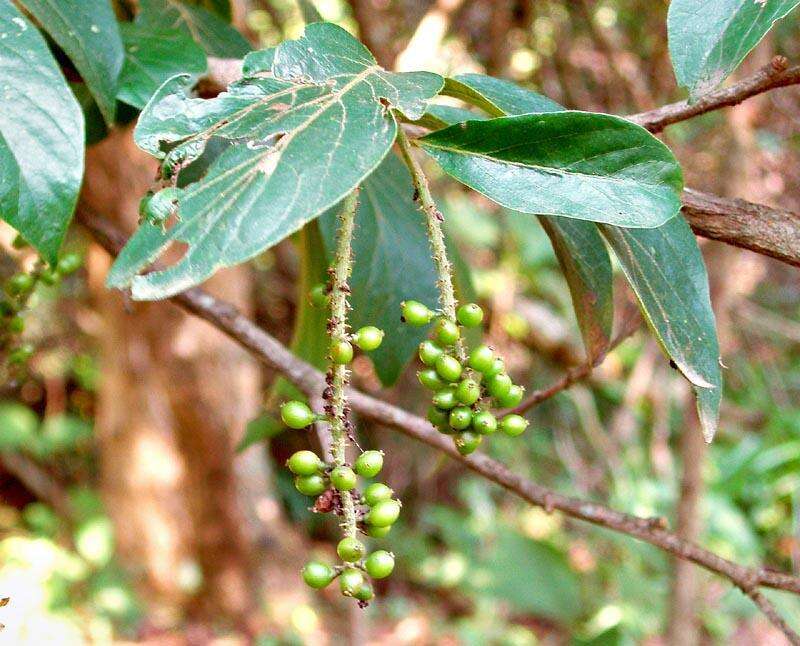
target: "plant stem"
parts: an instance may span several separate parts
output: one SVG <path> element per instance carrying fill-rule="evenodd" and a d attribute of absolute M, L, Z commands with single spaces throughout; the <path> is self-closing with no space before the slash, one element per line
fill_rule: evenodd
<path fill-rule="evenodd" d="M 457 303 L 452 278 L 452 267 L 447 255 L 444 234 L 442 228 L 443 217 L 433 200 L 428 181 L 419 163 L 413 156 L 410 143 L 402 128 L 399 128 L 397 139 L 402 155 L 411 175 L 422 209 L 425 213 L 429 239 L 437 274 L 437 283 L 440 294 L 440 302 L 442 310 L 447 318 L 457 323 L 456 310 Z M 463 341 L 460 337 L 455 345 L 457 357 L 462 363 L 466 360 L 466 355 Z"/>
<path fill-rule="evenodd" d="M 342 210 L 339 214 L 339 226 L 336 239 L 335 257 L 330 271 L 331 275 L 329 334 L 332 342 L 348 338 L 347 312 L 349 308 L 348 301 L 349 288 L 348 283 L 352 268 L 351 247 L 354 225 L 355 213 L 358 202 L 358 189 L 355 190 L 345 198 Z M 348 365 L 334 363 L 331 359 L 328 369 L 331 396 L 328 400 L 332 441 L 331 452 L 334 466 L 342 466 L 346 464 L 346 450 L 348 442 L 348 420 L 345 390 L 349 377 Z M 356 537 L 356 518 L 354 502 L 350 492 L 340 492 L 344 518 L 342 525 L 344 536 Z"/>

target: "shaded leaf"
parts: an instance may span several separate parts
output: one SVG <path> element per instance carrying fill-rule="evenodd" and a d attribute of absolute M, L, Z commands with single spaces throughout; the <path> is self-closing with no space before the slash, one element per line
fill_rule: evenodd
<path fill-rule="evenodd" d="M 244 451 L 248 448 L 263 441 L 274 437 L 285 431 L 285 426 L 277 419 L 268 413 L 248 421 L 244 435 L 235 448 L 236 453 L 240 453 Z"/>
<path fill-rule="evenodd" d="M 521 87 L 514 83 L 482 74 L 468 73 L 445 79 L 445 84 L 442 94 L 456 98 L 482 109 L 488 114 L 495 117 L 533 113 L 556 112 L 565 109 L 554 101 L 545 96 Z"/>
<path fill-rule="evenodd" d="M 202 7 L 215 14 L 229 23 L 232 21 L 232 8 L 229 0 L 184 0 L 186 3 Z"/>

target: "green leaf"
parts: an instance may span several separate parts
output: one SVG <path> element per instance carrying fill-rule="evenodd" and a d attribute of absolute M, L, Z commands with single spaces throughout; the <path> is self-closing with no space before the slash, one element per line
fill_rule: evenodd
<path fill-rule="evenodd" d="M 19 169 L 16 202 L 9 206 L 9 197 L 15 189 L 5 188 L 0 216 L 19 231 L 48 261 L 54 262 L 73 213 L 83 172 L 84 125 L 81 110 L 41 35 L 10 2 L 1 2 L 0 7 L 0 31 L 5 37 L 0 40 L 0 76 L 4 85 L 3 107 L 0 111 L 0 133 L 5 143 L 0 159 L 3 184 L 15 175 L 13 167 L 9 162 L 9 150 Z"/>
<path fill-rule="evenodd" d="M 118 258 L 108 278 L 109 286 L 131 286 L 134 299 L 163 298 L 205 280 L 218 268 L 243 262 L 301 228 L 304 224 L 338 202 L 374 170 L 388 152 L 397 134 L 397 121 L 384 100 L 413 119 L 421 116 L 442 85 L 441 77 L 425 72 L 396 74 L 382 70 L 367 49 L 344 30 L 326 22 L 309 25 L 303 38 L 277 46 L 269 75 L 245 78 L 214 99 L 198 99 L 190 97 L 190 81 L 187 76 L 175 77 L 161 87 L 142 112 L 135 134 L 137 145 L 161 159 L 165 175 L 199 157 L 211 137 L 229 139 L 235 143 L 212 164 L 205 178 L 188 186 L 178 208 L 181 220 L 166 232 L 146 224 L 137 231 Z M 181 261 L 166 270 L 136 276 L 176 239 L 189 245 Z M 251 60 L 245 62 L 250 73 L 258 73 Z"/>
<path fill-rule="evenodd" d="M 557 112 L 565 109 L 547 97 L 521 87 L 509 81 L 475 73 L 468 73 L 445 79 L 445 84 L 442 94 L 456 98 L 482 109 L 488 114 L 495 117 L 536 113 Z"/>
<path fill-rule="evenodd" d="M 668 19 L 669 48 L 673 66 L 679 85 L 688 88 L 693 100 L 713 89 L 732 73 L 745 57 L 770 29 L 774 22 L 782 18 L 800 4 L 800 0 L 708 0 L 701 2 L 694 0 L 672 0 L 669 10 Z"/>
<path fill-rule="evenodd" d="M 117 80 L 123 65 L 124 51 L 116 19 L 109 0 L 21 0 L 22 4 L 27 8 L 70 58 L 93 95 L 107 124 L 112 124 L 115 116 Z"/>
<path fill-rule="evenodd" d="M 0 212 L 3 216 L 16 208 L 19 198 L 20 170 L 12 152 L 0 133 Z"/>
<path fill-rule="evenodd" d="M 426 335 L 426 330 L 400 324 L 400 302 L 411 298 L 435 307 L 438 299 L 435 268 L 431 258 L 424 218 L 413 198 L 413 185 L 408 171 L 398 157 L 392 154 L 362 183 L 353 242 L 354 266 L 350 283 L 352 294 L 350 300 L 352 307 L 350 322 L 354 330 L 366 325 L 375 325 L 387 333 L 381 346 L 368 354 L 374 363 L 377 375 L 385 387 L 394 384 Z M 337 225 L 336 213 L 333 209 L 319 219 L 328 258 L 333 257 Z"/>
<path fill-rule="evenodd" d="M 630 227 L 652 227 L 663 224 L 680 210 L 681 169 L 669 149 L 644 129 L 624 119 L 608 115 L 569 111 L 563 111 L 464 122 L 432 133 L 418 140 L 419 145 L 438 162 L 448 174 L 507 208 L 528 213 L 569 217 Z"/>
<path fill-rule="evenodd" d="M 236 453 L 244 452 L 247 448 L 276 436 L 285 431 L 285 426 L 277 419 L 269 414 L 264 414 L 249 421 L 246 427 L 245 434 L 235 448 Z"/>
<path fill-rule="evenodd" d="M 711 441 L 717 427 L 719 406 L 722 393 L 722 381 L 718 341 L 716 335 L 715 320 L 710 301 L 707 272 L 693 233 L 684 218 L 677 216 L 659 228 L 631 230 L 607 226 L 599 226 L 601 231 L 618 258 L 625 274 L 637 295 L 646 319 L 662 347 L 693 386 L 696 394 L 699 417 L 706 441 Z"/>
<path fill-rule="evenodd" d="M 232 19 L 232 8 L 229 0 L 185 0 L 186 3 L 201 7 L 215 14 L 227 22 L 230 23 Z"/>
<path fill-rule="evenodd" d="M 187 5 L 177 0 L 140 0 L 140 10 L 136 17 L 135 22 L 142 27 L 159 31 L 167 29 L 178 29 L 188 34 L 211 56 L 227 58 L 238 58 L 244 56 L 252 50 L 245 37 L 218 15 L 200 6 Z"/>
<path fill-rule="evenodd" d="M 117 99 L 137 108 L 143 108 L 159 87 L 167 80 L 176 74 L 185 73 L 195 76 L 203 74 L 208 67 L 205 53 L 188 34 L 180 30 L 146 28 L 134 23 L 125 23 L 120 26 L 125 46 L 126 59 L 119 81 Z"/>

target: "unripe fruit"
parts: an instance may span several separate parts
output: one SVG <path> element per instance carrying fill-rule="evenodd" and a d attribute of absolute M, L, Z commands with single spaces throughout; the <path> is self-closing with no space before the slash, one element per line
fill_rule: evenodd
<path fill-rule="evenodd" d="M 364 576 L 361 571 L 355 568 L 347 568 L 339 575 L 339 581 L 340 589 L 343 595 L 353 597 L 364 582 Z"/>
<path fill-rule="evenodd" d="M 25 273 L 18 273 L 11 276 L 6 283 L 6 291 L 12 296 L 24 294 L 30 291 L 33 287 L 35 282 L 33 277 L 29 274 Z"/>
<path fill-rule="evenodd" d="M 443 380 L 449 383 L 457 381 L 461 376 L 463 370 L 461 364 L 456 358 L 449 355 L 444 354 L 438 358 L 435 365 L 436 372 Z"/>
<path fill-rule="evenodd" d="M 395 564 L 395 558 L 391 553 L 384 550 L 379 550 L 372 553 L 365 559 L 364 566 L 369 576 L 375 579 L 382 579 L 388 577 L 393 571 Z"/>
<path fill-rule="evenodd" d="M 464 431 L 455 436 L 455 445 L 458 451 L 462 455 L 468 455 L 475 451 L 482 441 L 482 436 L 476 433 L 469 431 Z"/>
<path fill-rule="evenodd" d="M 438 373 L 434 368 L 427 368 L 417 373 L 419 383 L 429 390 L 439 390 L 445 386 L 445 382 L 441 378 Z"/>
<path fill-rule="evenodd" d="M 488 378 L 495 376 L 504 372 L 505 370 L 505 361 L 501 358 L 497 357 L 494 360 L 490 369 L 484 371 L 484 376 Z"/>
<path fill-rule="evenodd" d="M 381 344 L 384 336 L 384 332 L 375 326 L 366 326 L 361 328 L 356 332 L 355 339 L 355 343 L 362 351 L 372 351 L 378 348 Z"/>
<path fill-rule="evenodd" d="M 295 429 L 301 429 L 306 427 L 315 421 L 316 417 L 309 407 L 305 403 L 295 400 L 284 403 L 281 407 L 281 418 L 288 427 Z"/>
<path fill-rule="evenodd" d="M 447 387 L 441 389 L 435 393 L 432 399 L 432 403 L 438 408 L 448 410 L 452 409 L 457 405 L 457 401 L 455 397 L 455 389 L 451 387 Z"/>
<path fill-rule="evenodd" d="M 23 344 L 10 352 L 8 356 L 9 363 L 18 365 L 26 363 L 32 356 L 34 352 L 34 347 L 30 344 Z"/>
<path fill-rule="evenodd" d="M 419 327 L 426 325 L 430 322 L 434 314 L 427 306 L 417 301 L 410 300 L 401 302 L 401 311 L 402 309 L 401 321 L 407 323 L 412 326 Z"/>
<path fill-rule="evenodd" d="M 302 568 L 302 578 L 306 584 L 315 589 L 321 589 L 329 585 L 335 575 L 335 571 L 331 567 L 324 563 L 317 561 L 310 561 Z"/>
<path fill-rule="evenodd" d="M 473 416 L 472 423 L 473 429 L 480 434 L 485 435 L 491 434 L 497 431 L 498 424 L 494 415 L 488 411 L 480 411 Z"/>
<path fill-rule="evenodd" d="M 465 430 L 471 425 L 472 419 L 472 413 L 469 407 L 463 406 L 458 406 L 451 411 L 449 418 L 449 423 L 450 427 L 456 430 Z"/>
<path fill-rule="evenodd" d="M 5 300 L 0 300 L 0 316 L 4 317 L 13 315 L 16 311 L 15 306 L 11 303 Z"/>
<path fill-rule="evenodd" d="M 513 383 L 510 377 L 506 373 L 502 373 L 486 379 L 485 383 L 487 390 L 491 396 L 497 399 L 503 398 L 508 394 Z"/>
<path fill-rule="evenodd" d="M 368 536 L 375 538 L 382 538 L 386 536 L 391 530 L 391 525 L 385 527 L 367 526 L 366 530 Z"/>
<path fill-rule="evenodd" d="M 345 537 L 337 544 L 337 553 L 342 560 L 346 562 L 354 562 L 360 560 L 365 553 L 365 548 L 364 544 L 354 537 Z"/>
<path fill-rule="evenodd" d="M 434 426 L 438 427 L 447 423 L 449 418 L 447 411 L 439 409 L 434 406 L 428 408 L 427 418 Z"/>
<path fill-rule="evenodd" d="M 301 493 L 308 496 L 317 496 L 324 492 L 327 488 L 325 479 L 320 474 L 311 474 L 313 475 L 301 476 L 297 476 L 294 482 L 296 489 Z"/>
<path fill-rule="evenodd" d="M 513 384 L 505 396 L 497 398 L 498 405 L 505 408 L 512 408 L 516 406 L 521 402 L 524 395 L 524 388 L 518 385 Z"/>
<path fill-rule="evenodd" d="M 354 352 L 351 343 L 344 339 L 336 339 L 331 343 L 330 354 L 331 360 L 336 364 L 343 365 L 348 364 L 352 361 Z"/>
<path fill-rule="evenodd" d="M 60 279 L 60 274 L 56 270 L 49 268 L 44 268 L 40 273 L 40 281 L 44 284 L 48 286 L 52 286 L 58 283 Z"/>
<path fill-rule="evenodd" d="M 18 334 L 23 332 L 25 324 L 24 325 L 24 320 L 21 316 L 17 315 L 8 320 L 8 330 L 12 333 Z"/>
<path fill-rule="evenodd" d="M 372 450 L 362 453 L 356 460 L 354 466 L 356 473 L 363 478 L 371 478 L 375 476 L 381 471 L 383 464 L 383 454 L 379 451 Z"/>
<path fill-rule="evenodd" d="M 392 525 L 396 521 L 399 516 L 400 510 L 400 505 L 398 501 L 390 499 L 380 501 L 373 506 L 368 513 L 365 519 L 367 524 L 379 527 L 384 527 Z"/>
<path fill-rule="evenodd" d="M 374 598 L 374 592 L 372 587 L 370 583 L 365 580 L 357 589 L 352 596 L 356 599 L 363 602 L 368 602 Z"/>
<path fill-rule="evenodd" d="M 309 293 L 309 299 L 313 307 L 323 308 L 327 304 L 329 297 L 326 285 L 320 282 L 312 287 Z"/>
<path fill-rule="evenodd" d="M 500 423 L 500 430 L 507 435 L 514 437 L 521 435 L 526 429 L 529 423 L 524 417 L 514 414 L 504 416 Z"/>
<path fill-rule="evenodd" d="M 393 489 L 382 483 L 372 483 L 363 491 L 363 497 L 367 505 L 373 506 L 384 500 L 391 500 L 393 493 Z"/>
<path fill-rule="evenodd" d="M 82 260 L 79 254 L 72 253 L 64 255 L 58 262 L 56 266 L 57 272 L 62 275 L 68 275 L 78 270 L 82 264 Z"/>
<path fill-rule="evenodd" d="M 457 311 L 457 319 L 460 324 L 466 327 L 476 327 L 480 325 L 483 319 L 483 310 L 476 303 L 468 303 L 459 307 Z"/>
<path fill-rule="evenodd" d="M 474 379 L 465 379 L 458 384 L 456 391 L 456 398 L 463 404 L 470 406 L 476 402 L 480 397 L 481 390 L 479 385 Z"/>
<path fill-rule="evenodd" d="M 480 345 L 472 350 L 469 356 L 468 363 L 470 367 L 479 372 L 484 373 L 492 369 L 495 357 L 494 353 L 490 347 L 486 345 Z"/>
<path fill-rule="evenodd" d="M 345 492 L 349 491 L 355 488 L 357 484 L 357 477 L 355 472 L 349 466 L 337 466 L 330 472 L 330 479 L 331 483 L 337 490 Z"/>
<path fill-rule="evenodd" d="M 434 365 L 437 359 L 444 353 L 443 349 L 431 340 L 426 340 L 420 343 L 418 353 L 419 357 L 423 364 L 430 366 Z"/>
<path fill-rule="evenodd" d="M 319 457 L 314 452 L 307 450 L 296 451 L 287 461 L 286 464 L 290 471 L 296 475 L 305 476 L 316 474 L 320 469 L 323 466 Z"/>
<path fill-rule="evenodd" d="M 455 322 L 445 318 L 440 318 L 434 327 L 433 334 L 434 339 L 440 344 L 446 346 L 453 345 L 460 337 L 460 331 Z"/>

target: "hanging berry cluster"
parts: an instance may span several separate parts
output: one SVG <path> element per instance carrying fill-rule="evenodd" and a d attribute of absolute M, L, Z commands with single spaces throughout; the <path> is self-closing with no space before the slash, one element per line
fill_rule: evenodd
<path fill-rule="evenodd" d="M 295 452 L 286 463 L 295 478 L 295 488 L 305 495 L 317 497 L 313 510 L 320 513 L 333 513 L 339 517 L 343 536 L 337 546 L 337 553 L 342 562 L 336 566 L 314 560 L 306 564 L 302 572 L 303 579 L 311 588 L 322 589 L 338 578 L 342 595 L 354 598 L 364 608 L 375 595 L 370 579 L 381 579 L 390 575 L 394 567 L 394 556 L 383 549 L 368 554 L 359 534 L 380 538 L 387 534 L 400 514 L 401 503 L 393 497 L 393 491 L 385 484 L 375 481 L 359 491 L 359 478 L 370 479 L 378 475 L 383 466 L 383 452 L 373 450 L 361 452 L 352 465 L 347 462 L 347 448 L 351 443 L 357 447 L 345 391 L 349 378 L 349 367 L 354 355 L 354 345 L 364 351 L 376 350 L 383 340 L 383 331 L 373 326 L 365 326 L 350 335 L 347 320 L 349 287 L 347 283 L 351 272 L 351 247 L 358 192 L 354 192 L 345 201 L 339 220 L 334 261 L 329 270 L 329 286 L 316 286 L 311 291 L 310 297 L 313 303 L 330 307 L 327 328 L 330 339 L 326 387 L 323 393 L 324 410 L 322 414 L 315 413 L 302 401 L 288 401 L 281 408 L 282 421 L 291 428 L 301 429 L 319 421 L 329 426 L 331 439 L 329 460 L 323 460 L 314 452 L 306 450 Z"/>

